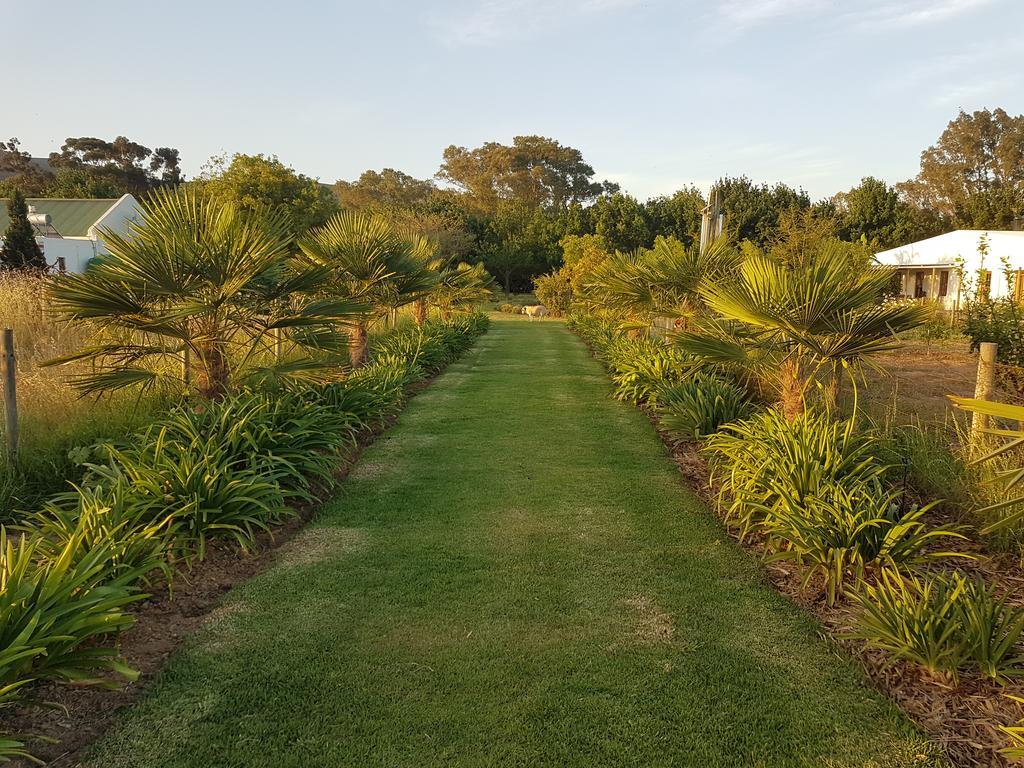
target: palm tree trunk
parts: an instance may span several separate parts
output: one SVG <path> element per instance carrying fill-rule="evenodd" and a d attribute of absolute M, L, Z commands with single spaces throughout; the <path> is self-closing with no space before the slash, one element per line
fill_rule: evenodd
<path fill-rule="evenodd" d="M 780 369 L 781 383 L 780 390 L 782 410 L 785 417 L 788 421 L 793 421 L 804 412 L 803 387 L 800 377 L 800 368 L 799 361 L 795 358 L 789 358 L 782 362 Z"/>
<path fill-rule="evenodd" d="M 201 352 L 200 368 L 198 372 L 197 391 L 205 398 L 212 400 L 220 399 L 227 392 L 230 376 L 226 354 L 221 343 L 216 340 L 203 345 Z"/>
<path fill-rule="evenodd" d="M 349 346 L 350 362 L 353 368 L 361 367 L 367 363 L 369 358 L 368 351 L 368 331 L 366 321 L 357 323 L 351 330 Z"/>
<path fill-rule="evenodd" d="M 417 325 L 418 326 L 422 327 L 426 321 L 428 316 L 428 305 L 425 298 L 420 298 L 415 301 L 413 306 L 414 312 L 414 319 Z"/>

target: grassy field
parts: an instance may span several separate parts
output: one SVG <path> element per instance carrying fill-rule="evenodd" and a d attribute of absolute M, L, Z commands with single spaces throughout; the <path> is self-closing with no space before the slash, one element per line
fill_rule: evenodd
<path fill-rule="evenodd" d="M 916 766 L 941 764 L 894 706 L 863 686 L 855 668 L 820 639 L 814 622 L 765 583 L 758 565 L 729 540 L 711 514 L 688 492 L 645 415 L 609 398 L 607 378 L 582 344 L 559 324 L 506 318 L 412 403 L 394 428 L 366 451 L 339 497 L 283 553 L 274 568 L 231 593 L 207 625 L 170 663 L 161 679 L 92 752 L 85 763 L 93 768 L 227 766 L 746 766 Z"/>
<path fill-rule="evenodd" d="M 14 332 L 18 376 L 17 385 L 20 432 L 19 453 L 16 462 L 0 451 L 0 523 L 11 519 L 17 509 L 30 508 L 40 499 L 66 487 L 67 481 L 75 479 L 79 473 L 68 457 L 70 448 L 123 434 L 147 420 L 154 406 L 152 398 L 139 399 L 130 393 L 121 393 L 101 398 L 81 398 L 69 382 L 69 375 L 87 369 L 87 364 L 56 368 L 39 366 L 42 362 L 78 351 L 89 340 L 84 324 L 70 325 L 58 321 L 50 312 L 46 278 L 18 273 L 0 273 L 0 328 L 11 328 Z M 5 428 L 0 418 L 0 432 Z"/>

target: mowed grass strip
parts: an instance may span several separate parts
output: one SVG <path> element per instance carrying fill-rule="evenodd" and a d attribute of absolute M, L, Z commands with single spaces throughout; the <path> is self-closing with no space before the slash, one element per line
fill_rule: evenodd
<path fill-rule="evenodd" d="M 159 683 L 92 752 L 88 766 L 150 768 L 161 766 L 530 766 L 914 766 L 943 764 L 926 756 L 935 752 L 892 705 L 863 685 L 856 669 L 820 638 L 812 620 L 766 585 L 757 564 L 727 538 L 711 514 L 688 492 L 644 414 L 608 398 L 609 382 L 586 348 L 559 323 L 499 319 L 471 352 L 412 402 L 393 429 L 367 450 L 338 498 L 283 552 L 276 567 L 232 592 L 202 632 L 172 659 Z"/>

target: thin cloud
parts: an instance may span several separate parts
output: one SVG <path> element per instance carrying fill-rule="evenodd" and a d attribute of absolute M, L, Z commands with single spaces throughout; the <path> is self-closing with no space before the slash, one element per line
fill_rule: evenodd
<path fill-rule="evenodd" d="M 875 28 L 900 29 L 944 22 L 993 4 L 997 0 L 917 0 L 913 2 L 896 4 L 887 3 L 876 8 L 856 15 L 861 25 Z"/>
<path fill-rule="evenodd" d="M 637 5 L 643 0 L 565 0 L 561 2 L 549 2 L 545 0 L 484 0 L 473 4 L 465 13 L 452 16 L 435 18 L 430 22 L 439 35 L 449 44 L 470 45 L 485 45 L 493 43 L 533 38 L 567 26 L 581 16 L 591 16 L 623 10 Z"/>
<path fill-rule="evenodd" d="M 786 17 L 797 16 L 818 12 L 827 5 L 826 0 L 729 0 L 719 5 L 718 12 L 727 20 L 733 23 L 743 25 L 751 25 Z"/>

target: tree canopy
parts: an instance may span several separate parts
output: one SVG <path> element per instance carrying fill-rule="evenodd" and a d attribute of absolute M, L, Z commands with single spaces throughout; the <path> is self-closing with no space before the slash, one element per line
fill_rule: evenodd
<path fill-rule="evenodd" d="M 1013 219 L 1024 214 L 1024 115 L 1011 116 L 1002 109 L 961 112 L 947 126 L 936 143 L 922 152 L 919 176 L 902 186 L 902 190 L 921 207 L 932 208 L 957 226 L 981 228 L 1009 226 Z"/>
<path fill-rule="evenodd" d="M 562 209 L 573 203 L 584 203 L 607 191 L 617 191 L 618 186 L 608 182 L 598 183 L 593 181 L 595 171 L 584 159 L 580 150 L 562 144 L 551 138 L 533 135 L 514 137 L 512 146 L 488 142 L 473 150 L 453 145 L 444 150 L 443 161 L 437 177 L 464 192 L 478 209 L 493 213 L 501 201 L 514 201 L 533 207 Z"/>
<path fill-rule="evenodd" d="M 7 203 L 10 222 L 0 244 L 0 266 L 6 269 L 45 269 L 47 265 L 42 251 L 35 239 L 35 233 L 28 219 L 28 209 L 25 199 L 20 190 L 15 189 Z"/>
<path fill-rule="evenodd" d="M 275 156 L 236 154 L 230 157 L 224 155 L 211 158 L 198 185 L 207 196 L 225 202 L 229 202 L 243 210 L 252 210 L 265 207 L 286 212 L 293 234 L 297 235 L 326 223 L 339 207 L 338 201 L 330 188 L 284 164 Z"/>

